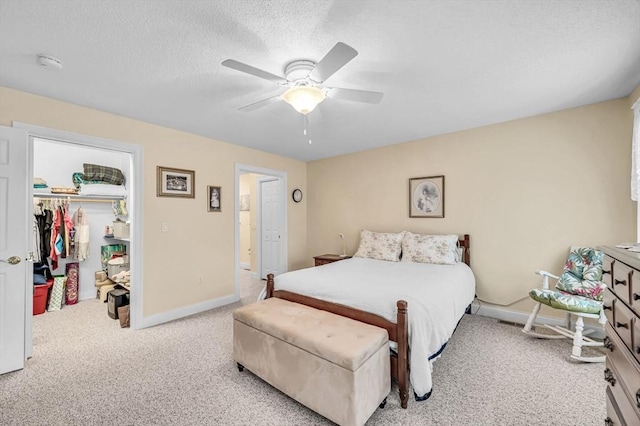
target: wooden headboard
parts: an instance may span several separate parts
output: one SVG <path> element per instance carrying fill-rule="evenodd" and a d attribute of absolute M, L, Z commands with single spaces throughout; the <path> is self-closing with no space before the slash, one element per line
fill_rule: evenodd
<path fill-rule="evenodd" d="M 470 268 L 470 238 L 469 234 L 464 234 L 464 236 L 463 237 L 459 239 L 459 245 L 462 250 L 462 259 Z"/>

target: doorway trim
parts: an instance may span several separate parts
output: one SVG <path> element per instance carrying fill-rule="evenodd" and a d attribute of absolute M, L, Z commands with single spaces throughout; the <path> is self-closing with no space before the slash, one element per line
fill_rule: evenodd
<path fill-rule="evenodd" d="M 287 226 L 288 222 L 287 217 L 287 172 L 239 163 L 235 163 L 234 194 L 234 231 L 235 235 L 234 272 L 235 281 L 234 292 L 235 299 L 239 301 L 240 295 L 239 275 L 240 267 L 239 221 L 240 203 L 239 195 L 240 175 L 248 173 L 253 173 L 271 177 L 279 178 L 281 185 L 281 200 L 283 213 L 281 217 L 281 221 L 282 239 L 285 243 L 281 245 L 281 268 L 283 272 L 288 270 L 288 231 Z M 257 255 L 257 263 L 258 279 L 261 272 L 261 262 L 260 257 L 262 253 L 260 251 Z M 258 235 L 258 240 L 262 237 Z"/>
<path fill-rule="evenodd" d="M 13 127 L 24 129 L 28 134 L 28 169 L 33 171 L 33 138 L 40 138 L 63 142 L 70 144 L 122 152 L 131 154 L 130 196 L 129 205 L 131 224 L 130 252 L 131 274 L 130 301 L 132 308 L 130 327 L 133 331 L 144 327 L 143 322 L 143 240 L 142 236 L 143 226 L 143 149 L 142 145 L 127 143 L 110 139 L 91 136 L 33 125 L 14 121 Z M 29 349 L 27 353 L 32 355 L 32 317 L 27 319 L 27 335 L 26 344 Z M 33 199 L 33 188 L 30 184 L 28 197 Z"/>

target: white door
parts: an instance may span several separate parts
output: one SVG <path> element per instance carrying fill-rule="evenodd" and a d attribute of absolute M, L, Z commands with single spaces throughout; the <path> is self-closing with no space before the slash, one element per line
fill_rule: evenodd
<path fill-rule="evenodd" d="M 27 269 L 31 264 L 25 261 L 28 247 L 27 236 L 24 231 L 28 229 L 28 215 L 27 156 L 28 149 L 27 134 L 25 130 L 6 127 L 0 127 L 0 374 L 24 368 L 25 352 L 25 332 L 26 314 L 31 315 L 31 311 L 27 309 L 27 302 L 31 300 L 32 294 L 27 294 L 27 287 L 26 283 Z"/>
<path fill-rule="evenodd" d="M 266 279 L 268 273 L 276 274 L 280 273 L 282 243 L 281 238 L 281 216 L 282 216 L 280 203 L 281 191 L 281 184 L 278 178 L 260 180 L 259 184 L 261 200 L 261 260 L 261 278 Z"/>

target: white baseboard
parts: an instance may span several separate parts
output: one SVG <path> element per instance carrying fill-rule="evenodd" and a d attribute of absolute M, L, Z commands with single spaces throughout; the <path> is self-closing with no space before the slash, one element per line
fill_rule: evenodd
<path fill-rule="evenodd" d="M 243 262 L 239 262 L 239 266 L 241 269 L 250 270 L 250 264 L 248 263 Z"/>
<path fill-rule="evenodd" d="M 477 300 L 473 300 L 471 310 L 473 314 L 513 323 L 524 325 L 527 321 L 530 313 L 525 313 L 494 307 L 496 306 L 487 306 L 480 304 Z M 535 325 L 547 324 L 552 325 L 566 326 L 566 321 L 562 318 L 537 315 Z M 585 330 L 593 330 L 589 336 L 590 337 L 598 339 L 603 339 L 605 336 L 603 328 L 590 324 L 585 324 Z"/>
<path fill-rule="evenodd" d="M 234 295 L 233 295 L 223 297 L 192 305 L 157 314 L 142 318 L 142 328 L 152 327 L 157 325 L 192 315 L 236 302 L 240 299 Z"/>

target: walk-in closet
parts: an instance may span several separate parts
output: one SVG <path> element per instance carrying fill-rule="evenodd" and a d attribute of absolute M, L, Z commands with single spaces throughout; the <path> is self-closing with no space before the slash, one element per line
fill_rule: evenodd
<path fill-rule="evenodd" d="M 102 324 L 108 327 L 128 327 L 130 279 L 130 248 L 131 161 L 130 153 L 41 138 L 33 138 L 33 272 L 34 290 L 33 301 L 34 329 L 45 324 L 48 317 L 65 310 L 71 321 L 78 321 L 80 317 L 71 314 L 73 309 L 83 313 L 81 322 L 91 326 Z"/>

